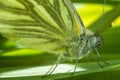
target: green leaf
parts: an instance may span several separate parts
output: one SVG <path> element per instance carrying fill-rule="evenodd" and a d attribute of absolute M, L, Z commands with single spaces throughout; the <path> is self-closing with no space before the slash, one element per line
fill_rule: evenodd
<path fill-rule="evenodd" d="M 119 9 L 120 5 L 120 4 L 117 4 L 112 10 L 106 13 L 103 17 L 104 17 L 102 23 L 100 23 L 101 17 L 92 24 L 89 26 L 89 29 L 93 30 L 95 33 L 95 29 L 96 31 L 99 26 L 100 27 L 99 30 L 100 33 L 102 33 L 106 31 L 112 27 L 112 22 L 117 18 L 120 16 L 120 7 Z M 97 25 L 100 24 L 101 24 L 101 26 Z M 98 26 L 98 27 L 94 27 L 97 26 Z"/>
<path fill-rule="evenodd" d="M 32 70 L 29 66 L 29 68 L 18 69 L 18 66 L 16 69 L 16 67 L 7 69 L 3 68 L 2 71 L 2 73 L 0 75 L 0 79 L 3 80 L 19 80 L 17 79 L 22 80 L 20 79 L 25 80 L 39 80 L 37 79 L 42 80 L 56 80 L 54 79 L 61 80 L 75 80 L 80 79 L 85 80 L 89 78 L 89 80 L 96 80 L 94 79 L 101 80 L 114 80 L 112 79 L 118 80 L 120 77 L 118 76 L 120 73 L 120 63 L 119 65 L 120 60 L 117 60 L 113 61 L 108 61 L 109 65 L 105 66 L 107 67 L 101 68 L 97 65 L 96 66 L 96 62 L 92 63 L 80 63 L 78 69 L 80 68 L 80 71 L 82 67 L 82 71 L 78 72 L 76 72 L 72 77 L 70 72 L 66 73 L 62 73 L 62 74 L 57 73 L 59 71 L 63 71 L 64 68 L 64 72 L 65 71 L 69 70 L 70 64 L 69 66 L 65 66 L 65 64 L 62 66 L 61 66 L 62 67 L 57 69 L 54 71 L 58 74 L 53 74 L 43 78 L 42 74 L 41 76 L 40 74 L 44 73 L 45 69 L 43 72 L 42 67 L 40 67 L 38 68 L 37 66 L 37 69 L 33 67 Z M 59 67 L 61 65 L 57 66 Z M 33 74 L 30 73 L 35 73 Z M 0 70 L 1 72 L 1 68 Z M 114 78 L 113 76 L 114 74 Z"/>

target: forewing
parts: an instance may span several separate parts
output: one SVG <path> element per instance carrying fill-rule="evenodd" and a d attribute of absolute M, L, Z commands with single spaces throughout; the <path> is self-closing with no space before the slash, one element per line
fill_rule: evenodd
<path fill-rule="evenodd" d="M 13 40 L 19 44 L 21 44 L 27 47 L 29 47 L 37 49 L 55 51 L 60 50 L 65 48 L 64 43 L 65 45 L 66 41 L 69 41 L 75 38 L 81 33 L 76 30 L 77 28 L 80 29 L 78 24 L 78 20 L 77 17 L 72 10 L 71 7 L 73 7 L 69 0 L 0 0 L 0 32 L 8 38 L 12 40 Z"/>
<path fill-rule="evenodd" d="M 80 17 L 80 16 L 75 8 L 70 1 L 71 0 L 64 0 L 64 1 L 68 7 L 68 8 L 71 12 L 74 18 L 75 27 L 74 25 L 75 28 L 76 26 L 77 34 L 84 34 L 85 32 L 84 24 L 83 23 L 81 18 Z"/>

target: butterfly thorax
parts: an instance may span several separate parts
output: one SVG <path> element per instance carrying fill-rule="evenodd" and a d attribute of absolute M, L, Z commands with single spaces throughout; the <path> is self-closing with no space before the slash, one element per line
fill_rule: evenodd
<path fill-rule="evenodd" d="M 77 58 L 80 59 L 85 56 L 86 56 L 91 52 L 96 49 L 100 48 L 103 43 L 103 39 L 101 38 L 102 37 L 97 34 L 99 33 L 92 34 L 94 33 L 90 34 L 81 34 L 76 40 L 72 41 L 68 47 L 67 46 L 66 53 L 62 56 L 67 58 L 64 59 L 68 59 L 72 60 Z"/>

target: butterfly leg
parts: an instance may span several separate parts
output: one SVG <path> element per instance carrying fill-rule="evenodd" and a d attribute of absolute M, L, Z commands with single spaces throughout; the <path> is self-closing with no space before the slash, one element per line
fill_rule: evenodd
<path fill-rule="evenodd" d="M 92 51 L 92 55 L 93 57 L 96 61 L 98 65 L 102 68 L 104 68 L 103 65 L 101 65 L 96 57 L 93 53 Z"/>
<path fill-rule="evenodd" d="M 76 59 L 76 63 L 74 69 L 74 70 L 71 75 L 72 76 L 73 76 L 76 70 L 78 64 L 79 58 Z"/>
<path fill-rule="evenodd" d="M 81 45 L 80 48 L 78 49 L 80 49 L 78 54 L 76 54 L 76 62 L 74 70 L 72 74 L 71 75 L 72 77 L 75 72 L 78 64 L 79 58 L 82 56 L 83 52 L 84 48 L 85 50 L 86 43 L 86 41 L 81 49 Z"/>
<path fill-rule="evenodd" d="M 61 54 L 60 54 L 55 64 L 51 66 L 51 67 L 46 74 L 47 75 L 51 75 L 53 72 L 57 67 L 60 62 L 61 56 Z"/>
<path fill-rule="evenodd" d="M 95 50 L 99 59 L 103 61 L 105 65 L 109 65 L 110 64 L 104 61 L 104 60 L 100 55 L 97 49 L 95 47 Z"/>

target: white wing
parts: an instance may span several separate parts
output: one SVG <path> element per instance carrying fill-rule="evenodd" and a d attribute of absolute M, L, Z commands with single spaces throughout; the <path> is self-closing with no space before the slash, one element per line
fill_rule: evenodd
<path fill-rule="evenodd" d="M 0 32 L 8 38 L 14 41 L 27 47 L 43 50 L 54 51 L 64 51 L 66 48 L 66 43 L 76 39 L 80 34 L 80 29 L 81 31 L 85 30 L 82 28 L 84 28 L 80 19 L 76 11 L 70 1 L 71 0 L 0 0 Z"/>

